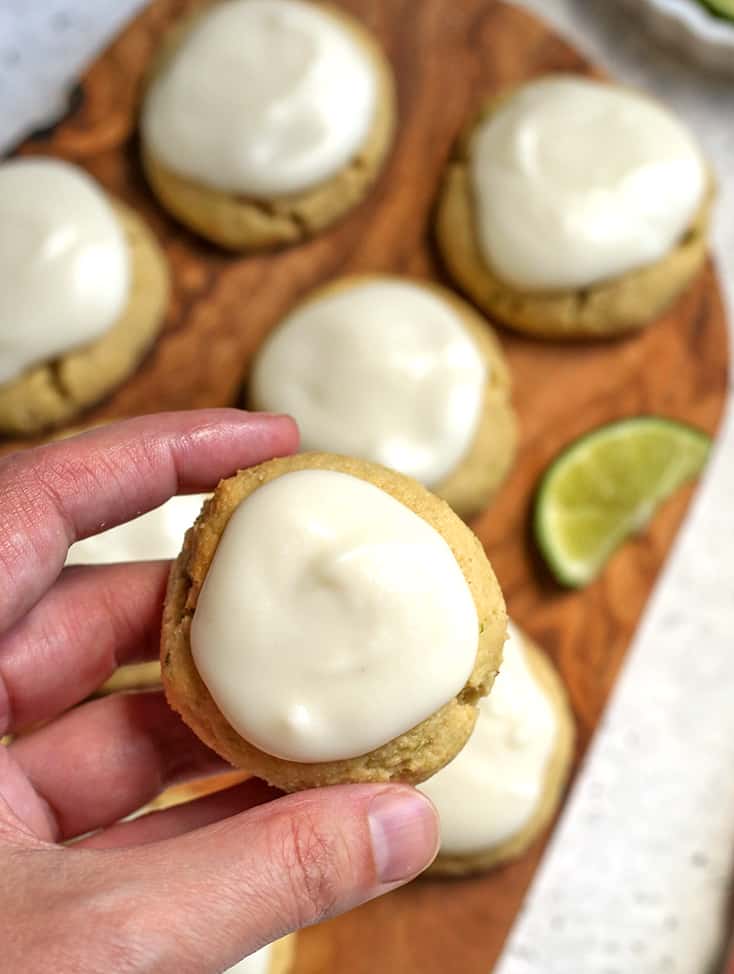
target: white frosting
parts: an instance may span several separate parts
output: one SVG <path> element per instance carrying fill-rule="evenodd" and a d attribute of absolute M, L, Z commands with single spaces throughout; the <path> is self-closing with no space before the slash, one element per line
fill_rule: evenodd
<path fill-rule="evenodd" d="M 444 853 L 462 855 L 489 849 L 517 834 L 527 823 L 536 809 L 543 793 L 547 766 L 554 749 L 558 728 L 553 706 L 530 670 L 520 634 L 510 623 L 500 671 L 489 695 L 481 701 L 477 723 L 469 741 L 452 762 L 419 787 L 435 804 L 441 820 L 441 848 Z"/>
<path fill-rule="evenodd" d="M 355 757 L 379 747 L 427 718 L 461 690 L 474 667 L 479 623 L 469 587 L 447 543 L 427 522 L 377 486 L 341 472 L 314 469 L 287 473 L 257 489 L 237 507 L 226 527 L 200 593 L 190 630 L 194 663 L 223 715 L 244 738 L 271 755 L 306 763 Z"/>
<path fill-rule="evenodd" d="M 474 341 L 463 326 L 455 309 L 438 295 L 415 283 L 387 278 L 358 282 L 343 290 L 317 298 L 291 313 L 266 343 L 255 364 L 250 392 L 259 409 L 293 414 L 299 423 L 302 449 L 327 451 L 379 462 L 433 487 L 454 470 L 474 440 L 481 412 L 487 368 Z"/>
<path fill-rule="evenodd" d="M 507 282 L 525 290 L 582 288 L 659 260 L 669 252 L 688 229 L 705 193 L 706 175 L 702 157 L 685 127 L 653 100 L 625 89 L 587 79 L 560 77 L 530 83 L 517 92 L 475 132 L 470 145 L 470 173 L 474 191 L 479 244 L 487 263 Z"/>
<path fill-rule="evenodd" d="M 15 159 L 0 165 L 0 383 L 16 377 L 30 366 L 54 358 L 103 334 L 116 320 L 127 302 L 129 290 L 129 259 L 124 234 L 105 195 L 85 172 L 58 159 Z"/>
<path fill-rule="evenodd" d="M 272 945 L 268 945 L 255 952 L 225 971 L 224 974 L 269 974 L 271 963 Z"/>
<path fill-rule="evenodd" d="M 132 520 L 75 543 L 69 550 L 66 564 L 100 564 L 175 558 L 180 551 L 186 531 L 195 521 L 207 496 L 203 494 L 176 495 L 160 506 Z"/>
<path fill-rule="evenodd" d="M 301 0 L 230 0 L 215 7 L 192 30 L 161 75 L 154 81 L 144 104 L 142 123 L 144 138 L 153 156 L 174 171 L 210 188 L 264 198 L 302 191 L 321 183 L 347 165 L 365 141 L 372 122 L 377 98 L 377 74 L 369 55 L 350 30 L 333 15 Z"/>

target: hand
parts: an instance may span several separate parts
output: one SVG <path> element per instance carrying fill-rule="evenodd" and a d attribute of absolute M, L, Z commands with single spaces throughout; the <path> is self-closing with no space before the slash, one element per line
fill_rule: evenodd
<path fill-rule="evenodd" d="M 341 786 L 282 797 L 254 779 L 212 796 L 124 823 L 120 820 L 174 782 L 219 771 L 223 764 L 185 727 L 158 692 L 116 695 L 81 704 L 120 664 L 156 657 L 167 563 L 63 567 L 69 544 L 156 506 L 177 492 L 208 490 L 237 469 L 295 449 L 298 435 L 290 419 L 228 410 L 210 410 L 140 418 L 12 455 L 0 461 L 0 736 L 36 726 L 0 750 L 0 937 L 3 971 L 214 974 L 287 931 L 335 915 L 408 880 L 429 864 L 437 848 L 437 821 L 431 805 L 413 789 L 401 786 Z M 59 844 L 85 835 L 71 846 Z"/>

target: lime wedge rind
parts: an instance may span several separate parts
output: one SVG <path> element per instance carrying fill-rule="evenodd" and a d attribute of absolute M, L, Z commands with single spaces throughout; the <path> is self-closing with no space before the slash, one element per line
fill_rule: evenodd
<path fill-rule="evenodd" d="M 684 483 L 698 476 L 706 461 L 711 443 L 710 437 L 699 429 L 677 421 L 655 416 L 640 416 L 607 424 L 578 438 L 562 451 L 545 473 L 538 489 L 533 519 L 536 541 L 552 573 L 561 584 L 570 587 L 581 587 L 597 576 L 612 553 L 623 541 L 646 527 L 660 503 Z"/>
<path fill-rule="evenodd" d="M 727 20 L 734 21 L 734 0 L 701 0 L 702 4 L 719 17 Z"/>

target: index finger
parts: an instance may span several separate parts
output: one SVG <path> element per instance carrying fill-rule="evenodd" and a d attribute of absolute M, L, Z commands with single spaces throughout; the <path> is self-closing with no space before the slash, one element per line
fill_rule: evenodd
<path fill-rule="evenodd" d="M 73 542 L 130 519 L 157 506 L 178 492 L 211 490 L 222 477 L 272 457 L 292 453 L 298 446 L 297 428 L 290 418 L 230 409 L 211 409 L 146 416 L 92 430 L 81 435 L 7 456 L 0 464 L 0 632 L 8 627 L 31 607 L 61 572 L 68 548 Z"/>

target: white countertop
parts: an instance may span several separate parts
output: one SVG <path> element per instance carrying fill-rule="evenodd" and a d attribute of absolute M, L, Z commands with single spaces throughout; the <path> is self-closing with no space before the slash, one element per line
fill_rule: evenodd
<path fill-rule="evenodd" d="M 608 711 L 499 967 L 500 974 L 710 974 L 728 922 L 726 905 L 734 856 L 734 426 L 730 410 L 704 484 L 636 638 Z M 608 0 L 524 0 L 524 5 L 542 14 L 618 78 L 649 88 L 676 109 L 697 132 L 717 170 L 721 188 L 713 246 L 734 309 L 734 82 L 706 76 L 658 48 L 627 10 Z M 50 115 L 66 83 L 134 10 L 143 5 L 141 0 L 0 0 L 0 146 L 14 144 L 24 129 Z"/>

